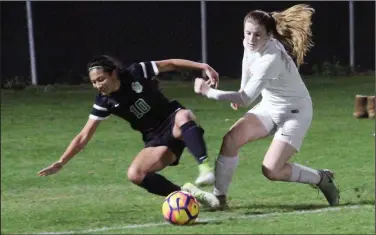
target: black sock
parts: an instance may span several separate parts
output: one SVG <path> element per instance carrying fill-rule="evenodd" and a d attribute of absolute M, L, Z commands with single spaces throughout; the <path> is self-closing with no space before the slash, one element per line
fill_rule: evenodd
<path fill-rule="evenodd" d="M 204 133 L 204 130 L 200 127 L 193 121 L 189 121 L 181 126 L 182 133 L 183 137 L 183 140 L 189 150 L 193 155 L 195 157 L 199 164 L 203 163 L 203 161 L 207 159 L 207 151 L 206 144 L 203 137 Z"/>
<path fill-rule="evenodd" d="M 161 175 L 156 173 L 148 173 L 143 180 L 139 186 L 145 189 L 149 192 L 158 195 L 163 196 L 167 196 L 171 193 L 175 191 L 180 191 L 181 187 L 174 184 L 170 181 Z"/>

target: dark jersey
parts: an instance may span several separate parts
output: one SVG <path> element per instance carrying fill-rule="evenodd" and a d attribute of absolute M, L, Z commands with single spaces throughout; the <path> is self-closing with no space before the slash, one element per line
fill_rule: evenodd
<path fill-rule="evenodd" d="M 103 120 L 112 114 L 117 116 L 129 122 L 132 128 L 143 133 L 149 132 L 154 130 L 165 120 L 178 109 L 182 107 L 177 101 L 169 101 L 160 91 L 152 79 L 159 72 L 155 62 L 148 62 L 134 63 L 128 67 L 126 72 L 120 75 L 121 84 L 120 89 L 108 95 L 103 95 L 100 93 L 97 95 L 89 118 L 99 120 Z"/>

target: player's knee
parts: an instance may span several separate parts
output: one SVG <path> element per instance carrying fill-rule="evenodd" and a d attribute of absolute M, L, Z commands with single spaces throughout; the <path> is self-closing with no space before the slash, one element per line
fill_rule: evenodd
<path fill-rule="evenodd" d="M 175 118 L 175 124 L 179 126 L 181 126 L 189 121 L 195 121 L 195 117 L 191 111 L 186 109 L 182 109 L 177 112 Z"/>
<path fill-rule="evenodd" d="M 268 179 L 272 181 L 278 181 L 279 179 L 279 177 L 278 170 L 271 167 L 265 166 L 263 163 L 262 168 L 262 172 L 264 176 Z"/>
<path fill-rule="evenodd" d="M 228 156 L 236 156 L 239 149 L 240 148 L 234 135 L 231 131 L 227 133 L 226 133 L 222 140 L 222 144 L 220 152 L 221 155 Z"/>
<path fill-rule="evenodd" d="M 227 148 L 236 148 L 236 149 L 238 148 L 238 144 L 235 137 L 234 132 L 230 131 L 228 132 L 227 132 L 223 138 L 223 145 Z"/>
<path fill-rule="evenodd" d="M 145 173 L 133 166 L 130 166 L 128 169 L 127 174 L 128 180 L 135 184 L 140 185 L 142 182 L 146 174 L 147 173 Z"/>

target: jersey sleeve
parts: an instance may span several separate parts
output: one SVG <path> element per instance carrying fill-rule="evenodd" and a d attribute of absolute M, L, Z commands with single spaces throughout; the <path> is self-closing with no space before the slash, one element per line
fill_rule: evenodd
<path fill-rule="evenodd" d="M 247 61 L 247 56 L 246 52 L 247 53 L 245 49 L 244 50 L 242 64 L 242 71 L 241 80 L 241 84 L 240 88 L 243 89 L 248 81 L 250 77 L 250 75 L 248 71 L 249 69 Z"/>
<path fill-rule="evenodd" d="M 278 77 L 279 72 L 280 68 L 280 60 L 277 54 L 266 54 L 254 65 L 255 69 L 248 80 L 244 86 L 242 83 L 242 90 L 238 92 L 230 91 L 223 91 L 211 88 L 206 95 L 209 98 L 219 100 L 225 100 L 242 105 L 247 106 L 251 104 L 260 94 L 262 90 L 268 85 L 270 79 L 274 79 Z"/>
<path fill-rule="evenodd" d="M 89 117 L 90 119 L 99 120 L 103 120 L 108 118 L 110 114 L 109 109 L 108 111 L 107 103 L 104 97 L 103 97 L 99 95 L 96 98 L 90 114 Z"/>
<path fill-rule="evenodd" d="M 155 76 L 159 74 L 159 71 L 155 61 L 150 61 L 146 62 L 134 63 L 134 64 L 130 66 L 129 70 L 132 75 L 139 78 L 143 78 L 148 80 Z"/>
<path fill-rule="evenodd" d="M 206 96 L 211 99 L 220 100 L 224 100 L 232 102 L 241 105 L 245 106 L 249 106 L 260 94 L 262 90 L 267 84 L 269 80 L 265 80 L 260 79 L 256 80 L 250 80 L 245 87 L 244 90 L 236 92 L 237 91 L 226 91 L 218 90 L 213 88 L 209 88 L 209 90 Z"/>

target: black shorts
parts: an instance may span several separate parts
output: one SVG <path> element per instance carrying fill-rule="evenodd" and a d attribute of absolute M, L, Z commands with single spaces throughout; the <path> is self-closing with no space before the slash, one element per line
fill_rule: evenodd
<path fill-rule="evenodd" d="M 144 146 L 145 148 L 150 147 L 167 146 L 170 151 L 174 153 L 177 158 L 177 160 L 171 164 L 173 166 L 178 165 L 181 156 L 186 146 L 182 140 L 173 137 L 173 129 L 175 121 L 175 116 L 177 112 L 181 109 L 185 109 L 186 108 L 176 102 L 176 108 L 159 126 L 159 127 L 152 131 L 147 133 L 143 133 L 143 140 L 145 144 Z"/>

